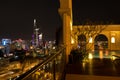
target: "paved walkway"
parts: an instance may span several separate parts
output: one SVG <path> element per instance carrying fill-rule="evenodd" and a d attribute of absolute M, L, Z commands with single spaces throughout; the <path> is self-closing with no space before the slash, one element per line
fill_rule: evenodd
<path fill-rule="evenodd" d="M 117 80 L 119 79 L 120 80 L 120 60 L 117 60 L 113 61 L 109 58 L 99 59 L 100 58 L 95 58 L 91 60 L 86 61 L 88 62 L 83 63 L 71 64 L 67 64 L 66 69 L 66 80 L 81 80 L 79 79 L 84 80 L 101 80 L 99 79 L 106 80 L 114 80 L 112 79 Z"/>

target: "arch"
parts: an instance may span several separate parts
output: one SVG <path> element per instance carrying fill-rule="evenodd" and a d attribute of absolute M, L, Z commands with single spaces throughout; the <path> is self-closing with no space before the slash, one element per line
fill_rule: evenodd
<path fill-rule="evenodd" d="M 94 49 L 96 50 L 103 49 L 107 49 L 108 47 L 108 39 L 104 34 L 100 34 L 96 36 L 94 40 Z"/>

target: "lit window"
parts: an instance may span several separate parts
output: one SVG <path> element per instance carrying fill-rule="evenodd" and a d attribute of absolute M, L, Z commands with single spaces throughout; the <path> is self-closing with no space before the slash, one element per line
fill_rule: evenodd
<path fill-rule="evenodd" d="M 111 43 L 115 43 L 115 37 L 111 37 Z"/>

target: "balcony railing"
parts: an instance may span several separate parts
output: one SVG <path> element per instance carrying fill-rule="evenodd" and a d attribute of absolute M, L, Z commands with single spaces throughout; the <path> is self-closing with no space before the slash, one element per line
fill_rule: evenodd
<path fill-rule="evenodd" d="M 61 47 L 58 49 L 48 57 L 40 63 L 28 71 L 21 75 L 13 79 L 16 80 L 63 80 L 65 73 L 64 71 L 65 69 L 66 62 L 65 59 L 66 61 L 65 57 L 66 59 L 65 48 L 62 47 L 61 49 Z"/>

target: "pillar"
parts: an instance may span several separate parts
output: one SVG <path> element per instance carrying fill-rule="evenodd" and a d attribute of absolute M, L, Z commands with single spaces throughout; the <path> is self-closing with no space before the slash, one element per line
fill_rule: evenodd
<path fill-rule="evenodd" d="M 71 36 L 72 22 L 72 0 L 60 0 L 60 6 L 59 10 L 58 10 L 61 17 L 63 21 L 63 26 L 62 24 L 63 30 L 63 44 L 66 48 L 65 52 L 66 54 L 66 60 L 68 63 L 68 57 L 70 53 L 71 49 Z"/>

